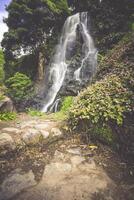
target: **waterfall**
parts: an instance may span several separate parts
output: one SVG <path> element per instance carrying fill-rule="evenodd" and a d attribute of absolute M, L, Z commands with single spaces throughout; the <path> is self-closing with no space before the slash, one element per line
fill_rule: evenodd
<path fill-rule="evenodd" d="M 52 112 L 56 113 L 58 110 L 58 106 L 60 102 L 61 99 L 60 98 L 56 99 L 56 100 L 50 108 L 50 112 Z"/>
<path fill-rule="evenodd" d="M 75 14 L 75 15 L 68 17 L 64 25 L 59 43 L 56 49 L 56 54 L 55 52 L 54 60 L 51 66 L 50 75 L 49 80 L 52 81 L 52 85 L 48 92 L 48 93 L 45 100 L 45 104 L 42 110 L 43 112 L 47 112 L 47 111 L 50 105 L 51 106 L 55 99 L 57 94 L 59 91 L 63 83 L 67 69 L 66 56 L 67 48 L 73 44 L 76 38 L 76 32 L 77 26 L 80 22 L 79 14 Z"/>
<path fill-rule="evenodd" d="M 77 81 L 81 82 L 82 81 L 80 77 L 81 73 L 81 71 L 86 61 L 89 60 L 92 64 L 93 66 L 94 58 L 95 54 L 97 54 L 96 47 L 95 49 L 94 43 L 91 36 L 90 35 L 88 29 L 88 25 L 87 18 L 88 20 L 87 14 L 88 13 L 85 12 L 81 13 L 81 21 L 80 25 L 81 27 L 81 31 L 84 43 L 83 45 L 84 49 L 84 54 L 85 54 L 83 59 L 82 60 L 81 65 L 74 73 L 74 77 Z M 93 68 L 94 70 L 94 67 Z"/>
<path fill-rule="evenodd" d="M 44 102 L 44 106 L 42 110 L 42 112 L 47 112 L 50 107 L 55 102 L 56 98 L 57 95 L 63 84 L 68 68 L 69 63 L 66 58 L 68 53 L 70 49 L 72 49 L 75 43 L 77 34 L 77 30 L 78 26 L 80 27 L 80 31 L 83 38 L 84 44 L 84 54 L 85 54 L 81 64 L 80 68 L 75 71 L 74 74 L 74 79 L 77 80 L 81 81 L 80 77 L 81 71 L 83 67 L 86 60 L 90 58 L 90 55 L 96 52 L 93 41 L 88 31 L 87 17 L 87 13 L 83 12 L 82 14 L 78 13 L 74 15 L 67 18 L 63 27 L 62 33 L 60 38 L 59 43 L 56 48 L 55 54 L 52 62 L 50 68 L 49 80 L 51 84 L 51 86 L 48 91 L 45 98 Z"/>

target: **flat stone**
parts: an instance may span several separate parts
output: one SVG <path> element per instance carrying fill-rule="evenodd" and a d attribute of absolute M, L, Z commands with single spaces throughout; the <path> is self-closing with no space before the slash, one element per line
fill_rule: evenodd
<path fill-rule="evenodd" d="M 27 173 L 23 173 L 21 169 L 18 169 L 16 170 L 10 174 L 8 176 L 4 181 L 1 186 L 0 189 L 1 189 L 0 192 L 0 200 L 7 200 L 11 198 L 22 191 L 23 190 L 35 185 L 36 185 L 36 181 L 33 179 L 35 178 L 33 172 L 31 170 Z"/>
<path fill-rule="evenodd" d="M 77 155 L 81 155 L 81 149 L 79 148 L 69 148 L 71 149 L 67 149 L 66 151 L 71 154 Z"/>
<path fill-rule="evenodd" d="M 50 126 L 46 123 L 45 125 L 45 123 L 43 124 L 39 124 L 34 126 L 35 129 L 41 130 L 45 130 Z"/>
<path fill-rule="evenodd" d="M 54 136 L 58 136 L 62 135 L 62 131 L 61 133 L 60 129 L 56 128 L 52 128 L 51 130 L 51 134 Z"/>
<path fill-rule="evenodd" d="M 88 172 L 86 173 L 90 172 L 88 173 L 92 172 L 92 170 L 98 171 L 96 170 L 98 170 L 96 165 L 94 161 L 95 160 L 91 160 L 87 163 L 83 163 L 85 164 L 81 163 L 83 164 L 79 165 L 79 170 L 84 172 Z"/>
<path fill-rule="evenodd" d="M 0 147 L 5 148 L 14 149 L 15 148 L 15 144 L 14 141 L 10 135 L 6 133 L 2 133 L 1 135 L 0 133 Z"/>
<path fill-rule="evenodd" d="M 70 159 L 73 166 L 74 167 L 78 166 L 79 165 L 86 160 L 84 159 L 86 158 L 79 156 L 72 156 L 74 157 L 70 157 L 72 158 Z"/>
<path fill-rule="evenodd" d="M 63 153 L 57 150 L 56 150 L 54 155 L 54 159 L 57 160 L 64 160 L 65 156 Z"/>
<path fill-rule="evenodd" d="M 10 127 L 7 128 L 3 128 L 2 131 L 2 132 L 7 133 L 13 133 L 18 134 L 22 131 L 16 128 Z"/>
<path fill-rule="evenodd" d="M 49 178 L 49 176 L 54 176 L 52 177 L 57 176 L 58 173 L 59 175 L 59 176 L 63 174 L 70 173 L 70 172 L 72 168 L 70 164 L 69 163 L 65 163 L 55 162 L 56 163 L 52 163 L 48 165 L 46 165 L 43 177 L 45 177 Z"/>
<path fill-rule="evenodd" d="M 114 191 L 116 187 L 116 186 L 111 179 L 110 179 L 105 171 L 99 167 L 96 166 L 93 160 L 89 161 L 90 162 L 85 161 L 85 162 L 81 161 L 84 160 L 78 156 L 74 156 L 71 163 L 78 164 L 78 166 L 74 166 L 74 167 L 66 161 L 66 162 L 61 161 L 57 162 L 52 161 L 50 164 L 46 165 L 42 179 L 37 186 L 34 187 L 22 193 L 13 199 L 16 200 L 68 200 L 66 199 L 73 200 L 75 199 L 80 200 L 106 199 L 109 200 L 117 199 L 119 200 L 119 198 L 113 197 Z"/>
<path fill-rule="evenodd" d="M 31 121 L 25 122 L 24 121 L 21 125 L 21 129 L 28 128 L 32 128 L 39 122 L 32 120 Z"/>

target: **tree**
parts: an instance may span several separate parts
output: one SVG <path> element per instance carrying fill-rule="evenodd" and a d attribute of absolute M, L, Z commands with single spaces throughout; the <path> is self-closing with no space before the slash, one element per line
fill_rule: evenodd
<path fill-rule="evenodd" d="M 4 21 L 8 27 L 8 32 L 4 34 L 4 38 L 2 42 L 2 45 L 5 51 L 5 58 L 6 62 L 5 69 L 8 73 L 6 73 L 6 77 L 10 77 L 14 72 L 14 66 L 17 60 L 19 55 L 30 53 L 34 54 L 36 59 L 40 59 L 41 55 L 40 55 L 44 48 L 48 39 L 55 36 L 59 29 L 62 25 L 69 13 L 68 5 L 66 0 L 13 0 L 6 9 L 8 13 L 8 17 Z M 38 74 L 40 73 L 40 69 L 39 69 L 37 73 Z M 40 66 L 40 64 L 36 67 Z"/>
<path fill-rule="evenodd" d="M 9 15 L 7 19 L 5 19 L 5 22 L 10 30 L 6 34 L 5 32 L 4 38 L 2 42 L 2 46 L 7 50 L 10 50 L 14 52 L 17 51 L 21 51 L 22 49 L 25 50 L 23 51 L 36 49 L 44 44 L 47 36 L 49 36 L 59 23 L 59 20 L 66 17 L 69 11 L 68 10 L 67 1 L 65 0 L 55 0 L 57 1 L 51 0 L 12 0 L 12 1 L 6 10 L 8 11 Z"/>

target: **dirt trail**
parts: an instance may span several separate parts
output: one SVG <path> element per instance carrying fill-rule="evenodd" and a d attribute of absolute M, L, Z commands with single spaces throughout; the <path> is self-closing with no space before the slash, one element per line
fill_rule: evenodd
<path fill-rule="evenodd" d="M 124 171 L 126 167 L 117 154 L 112 151 L 108 148 L 99 144 L 85 144 L 79 135 L 73 135 L 67 136 L 62 129 L 64 125 L 56 121 L 37 118 L 27 118 L 26 116 L 8 125 L 8 129 L 6 129 L 8 124 L 2 124 L 0 127 L 0 136 L 5 132 L 12 137 L 15 146 L 13 150 L 7 149 L 0 150 L 0 167 L 1 171 L 0 178 L 1 176 L 0 189 L 0 200 L 56 200 L 129 200 L 133 200 L 133 184 L 128 185 L 125 181 L 123 183 Z M 44 138 L 40 141 L 40 134 L 44 134 Z M 8 140 L 8 144 L 12 141 Z M 32 139 L 33 143 L 30 143 Z"/>

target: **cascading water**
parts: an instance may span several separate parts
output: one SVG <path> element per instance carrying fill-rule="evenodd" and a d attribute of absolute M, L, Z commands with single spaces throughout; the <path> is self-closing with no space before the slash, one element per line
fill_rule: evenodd
<path fill-rule="evenodd" d="M 77 25 L 78 25 L 80 21 L 79 14 L 74 15 L 69 17 L 68 18 L 65 23 L 63 29 L 59 44 L 58 45 L 56 49 L 56 54 L 55 52 L 54 60 L 51 66 L 50 75 L 50 76 L 49 80 L 53 82 L 51 88 L 50 88 L 45 100 L 45 104 L 42 110 L 43 112 L 47 112 L 48 108 L 51 106 L 55 99 L 57 94 L 59 91 L 63 83 L 67 69 L 66 57 L 66 53 L 68 46 L 71 46 L 74 42 L 76 38 L 76 33 Z"/>
<path fill-rule="evenodd" d="M 58 110 L 58 106 L 60 102 L 60 98 L 56 99 L 56 100 L 50 108 L 50 112 L 57 112 Z"/>
<path fill-rule="evenodd" d="M 52 83 L 50 88 L 49 88 L 48 92 L 44 101 L 44 106 L 42 110 L 42 112 L 47 112 L 50 107 L 53 108 L 52 104 L 57 101 L 55 101 L 57 95 L 63 84 L 68 68 L 69 63 L 67 59 L 67 54 L 73 47 L 75 43 L 77 35 L 77 30 L 78 26 L 80 27 L 80 31 L 84 42 L 84 57 L 81 64 L 80 68 L 78 69 L 74 72 L 74 76 L 75 80 L 81 80 L 80 77 L 81 71 L 83 67 L 86 60 L 90 59 L 90 54 L 95 54 L 96 50 L 92 39 L 88 31 L 87 18 L 87 13 L 83 12 L 84 13 L 78 13 L 72 16 L 68 17 L 66 21 L 65 22 L 62 32 L 59 43 L 56 48 L 56 53 L 55 53 L 53 61 L 50 67 L 50 71 L 49 80 Z M 93 60 L 94 61 L 96 60 L 95 55 Z"/>
<path fill-rule="evenodd" d="M 93 65 L 95 64 L 96 66 L 96 63 L 93 64 L 94 60 L 94 59 L 91 58 L 95 56 L 96 54 L 97 56 L 97 52 L 96 49 L 94 45 L 94 43 L 91 36 L 90 35 L 88 29 L 88 23 L 87 18 L 88 20 L 87 14 L 88 13 L 85 12 L 81 13 L 81 21 L 80 25 L 81 29 L 81 33 L 83 38 L 84 43 L 83 46 L 84 50 L 84 54 L 85 54 L 83 59 L 82 60 L 81 65 L 74 73 L 74 77 L 77 81 L 81 82 L 82 81 L 80 77 L 81 73 L 81 71 L 86 61 L 89 60 L 92 64 L 93 68 L 92 66 L 93 70 L 95 67 Z"/>

